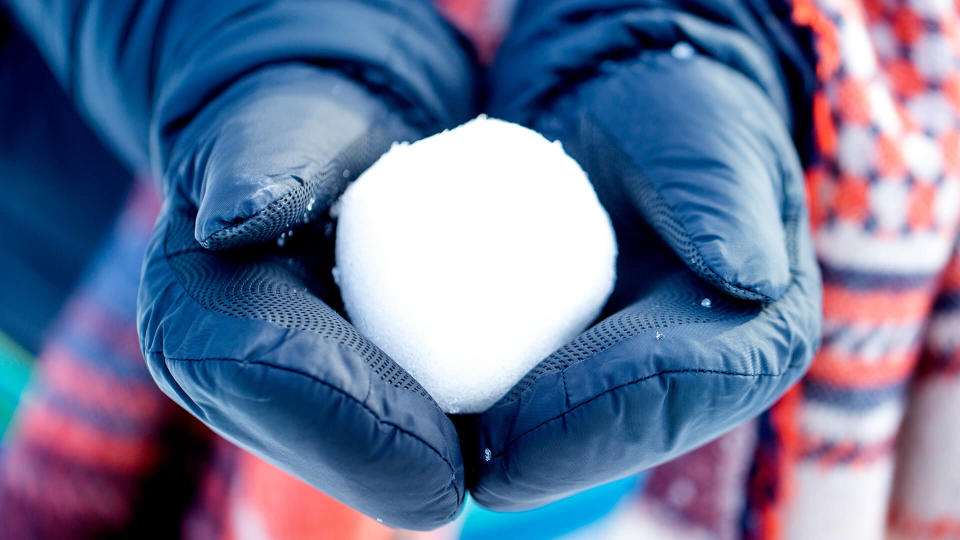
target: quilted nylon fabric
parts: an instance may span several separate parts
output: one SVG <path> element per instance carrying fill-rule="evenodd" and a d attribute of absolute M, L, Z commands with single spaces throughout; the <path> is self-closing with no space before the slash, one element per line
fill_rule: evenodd
<path fill-rule="evenodd" d="M 517 26 L 494 65 L 493 111 L 510 119 L 529 121 L 549 138 L 558 139 L 587 172 L 615 226 L 620 249 L 617 286 L 598 324 L 545 360 L 492 409 L 465 422 L 460 431 L 478 430 L 466 453 L 474 498 L 496 511 L 526 509 L 656 465 L 692 449 L 762 412 L 803 374 L 819 342 L 820 287 L 803 200 L 802 170 L 788 129 L 793 117 L 784 107 L 789 91 L 772 45 L 742 39 L 769 31 L 741 2 L 713 3 L 698 11 L 626 1 L 586 2 L 574 0 L 546 5 L 533 1 L 520 4 Z M 544 54 L 559 47 L 564 54 Z"/>

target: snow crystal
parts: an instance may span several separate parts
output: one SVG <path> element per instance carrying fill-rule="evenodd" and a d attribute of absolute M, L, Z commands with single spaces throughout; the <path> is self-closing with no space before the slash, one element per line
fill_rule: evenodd
<path fill-rule="evenodd" d="M 688 59 L 692 57 L 696 52 L 692 45 L 686 42 L 679 42 L 672 47 L 671 52 L 672 56 L 678 59 Z"/>

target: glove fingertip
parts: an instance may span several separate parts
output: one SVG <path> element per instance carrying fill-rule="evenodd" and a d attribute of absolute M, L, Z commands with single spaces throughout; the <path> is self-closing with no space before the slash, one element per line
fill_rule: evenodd
<path fill-rule="evenodd" d="M 195 238 L 204 247 L 210 249 L 222 249 L 255 243 L 276 237 L 289 227 L 289 217 L 283 214 L 292 214 L 294 210 L 291 205 L 297 199 L 296 186 L 290 186 L 288 182 L 278 182 L 274 179 L 265 179 L 259 187 L 249 181 L 219 181 L 211 184 L 216 187 L 229 186 L 226 190 L 213 190 L 204 197 L 199 206 L 195 226 Z"/>
<path fill-rule="evenodd" d="M 731 295 L 749 300 L 774 301 L 782 297 L 790 283 L 789 261 L 782 237 L 782 230 L 778 224 L 777 231 L 769 231 L 765 234 L 749 235 L 737 235 L 742 241 L 735 241 L 730 238 L 715 238 L 707 242 L 697 243 L 697 257 L 687 261 L 697 273 Z M 781 236 L 779 243 L 774 239 L 764 237 Z"/>

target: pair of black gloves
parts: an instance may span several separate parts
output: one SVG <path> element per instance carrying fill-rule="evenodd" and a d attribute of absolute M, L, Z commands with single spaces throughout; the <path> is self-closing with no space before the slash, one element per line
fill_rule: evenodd
<path fill-rule="evenodd" d="M 755 1 L 521 0 L 511 32 L 490 72 L 481 75 L 464 41 L 425 0 L 228 1 L 12 0 L 10 4 L 86 117 L 132 166 L 150 164 L 164 187 L 165 203 L 143 269 L 139 306 L 139 331 L 144 355 L 159 387 L 215 431 L 366 514 L 398 527 L 428 529 L 455 519 L 469 490 L 481 505 L 497 509 L 527 509 L 655 465 L 707 441 L 767 408 L 807 368 L 819 338 L 820 290 L 803 204 L 802 173 L 791 131 L 801 131 L 810 66 L 781 6 Z M 547 358 L 498 403 L 483 414 L 448 418 L 413 379 L 344 320 L 330 272 L 333 252 L 329 207 L 348 184 L 396 141 L 411 141 L 456 125 L 481 111 L 534 128 L 562 145 L 583 166 L 613 221 L 620 249 L 617 285 L 600 322 Z M 480 106 L 481 76 L 489 92 Z"/>

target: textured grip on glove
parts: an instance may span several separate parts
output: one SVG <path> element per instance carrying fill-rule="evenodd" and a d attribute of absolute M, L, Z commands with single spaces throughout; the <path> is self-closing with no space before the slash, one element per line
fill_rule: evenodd
<path fill-rule="evenodd" d="M 340 302 L 331 277 L 332 243 L 322 219 L 296 233 L 282 248 L 273 243 L 223 251 L 204 250 L 193 238 L 194 211 L 187 205 L 166 206 L 149 249 L 139 297 L 139 331 L 148 368 L 162 390 L 219 434 L 339 500 L 391 526 L 416 529 L 435 528 L 455 518 L 465 498 L 463 465 L 455 427 L 419 384 L 385 354 L 357 332 L 333 309 Z"/>
<path fill-rule="evenodd" d="M 234 317 L 262 320 L 284 328 L 315 333 L 322 339 L 340 343 L 365 361 L 369 369 L 383 381 L 395 387 L 416 392 L 427 399 L 431 399 L 419 383 L 375 345 L 357 332 L 345 319 L 327 304 L 339 305 L 339 294 L 330 276 L 333 259 L 333 241 L 322 233 L 330 221 L 321 221 L 289 240 L 283 247 L 267 246 L 213 253 L 197 245 L 192 234 L 193 213 L 182 208 L 171 221 L 164 248 L 167 263 L 186 293 L 204 309 Z"/>

